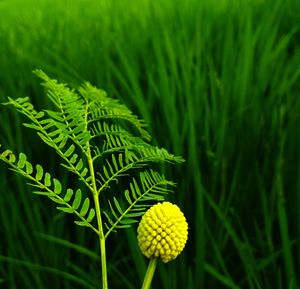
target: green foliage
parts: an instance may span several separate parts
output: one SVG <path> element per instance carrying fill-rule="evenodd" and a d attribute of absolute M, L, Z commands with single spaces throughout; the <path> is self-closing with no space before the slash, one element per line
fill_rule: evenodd
<path fill-rule="evenodd" d="M 164 176 L 153 170 L 145 168 L 153 162 L 183 162 L 182 158 L 174 156 L 162 148 L 155 147 L 149 144 L 150 136 L 145 129 L 145 124 L 126 107 L 114 99 L 108 97 L 104 91 L 96 88 L 89 83 L 84 83 L 76 92 L 65 85 L 51 79 L 41 70 L 36 70 L 35 74 L 43 80 L 43 84 L 47 91 L 47 95 L 55 107 L 55 110 L 36 111 L 28 97 L 15 99 L 10 98 L 4 105 L 11 105 L 30 120 L 23 125 L 34 130 L 43 142 L 52 148 L 62 158 L 62 166 L 69 172 L 75 175 L 87 190 L 91 192 L 93 197 L 107 199 L 109 204 L 109 211 L 102 211 L 107 220 L 105 238 L 118 228 L 127 228 L 139 218 L 153 201 L 161 201 L 170 190 L 168 186 L 174 186 L 173 182 L 166 180 Z M 35 187 L 35 194 L 46 196 L 58 205 L 57 210 L 76 215 L 79 220 L 75 221 L 76 225 L 89 227 L 99 235 L 99 229 L 92 224 L 96 213 L 88 196 L 87 198 L 80 188 L 64 188 L 58 177 L 54 177 L 40 164 L 33 165 L 22 152 L 17 156 L 10 150 L 5 150 L 0 155 L 0 159 L 9 165 L 12 170 L 22 175 L 28 180 L 28 184 Z M 127 189 L 116 196 L 110 197 L 108 192 L 112 184 L 120 181 L 125 176 L 129 185 Z M 130 175 L 134 169 L 138 171 L 138 178 Z M 122 205 L 124 199 L 126 206 Z"/>
<path fill-rule="evenodd" d="M 161 175 L 155 171 L 152 170 L 140 172 L 138 182 L 134 177 L 130 185 L 130 189 L 125 190 L 124 194 L 126 199 L 126 208 L 122 208 L 121 204 L 119 203 L 117 198 L 113 197 L 113 202 L 109 202 L 109 206 L 112 214 L 112 218 L 104 211 L 107 218 L 108 222 L 105 224 L 108 230 L 105 236 L 106 238 L 109 234 L 109 233 L 117 228 L 127 228 L 133 223 L 137 222 L 137 218 L 143 215 L 146 207 L 148 207 L 147 201 L 151 201 L 153 200 L 160 201 L 164 200 L 164 195 L 170 191 L 166 186 L 174 186 L 174 183 L 167 180 Z"/>
<path fill-rule="evenodd" d="M 116 98 L 125 103 L 147 122 L 153 141 L 184 157 L 188 161 L 177 169 L 167 165 L 165 174 L 176 180 L 178 194 L 171 195 L 172 200 L 179 204 L 189 219 L 190 233 L 187 249 L 175 263 L 159 267 L 153 288 L 173 289 L 184 288 L 251 288 L 294 289 L 299 287 L 300 241 L 300 193 L 300 133 L 300 97 L 299 0 L 208 1 L 138 0 L 71 0 L 55 1 L 11 0 L 0 2 L 0 62 L 1 66 L 0 89 L 1 103 L 8 96 L 30 96 L 31 101 L 38 107 L 49 107 L 49 99 L 40 95 L 40 88 L 30 72 L 37 67 L 70 84 L 79 83 L 86 79 L 102 87 Z M 58 221 L 62 215 L 46 219 L 51 202 L 36 202 L 36 196 L 28 193 L 31 187 L 24 187 L 23 180 L 7 172 L 0 161 L 0 208 L 1 233 L 0 254 L 41 264 L 46 260 L 49 265 L 98 284 L 98 267 L 92 259 L 88 261 L 68 247 L 32 236 L 32 231 L 44 232 L 82 245 L 97 253 L 99 245 L 90 240 L 94 238 L 92 230 L 73 230 L 68 222 Z M 145 270 L 145 261 L 136 248 L 136 233 L 133 225 L 131 229 L 124 230 L 121 237 L 111 235 L 108 245 L 114 252 L 109 269 L 112 288 L 137 288 Z M 47 170 L 64 184 L 73 184 L 72 174 L 60 174 L 64 169 L 58 168 L 53 159 L 37 150 L 37 146 L 25 137 L 20 118 L 14 111 L 0 105 L 0 141 L 4 147 L 13 147 L 15 151 L 26 151 L 29 159 L 47 165 Z M 0 286 L 8 289 L 29 288 L 82 288 L 58 274 L 44 274 L 34 267 L 19 265 L 13 262 L 0 260 L 0 279 L 4 279 Z M 111 182 L 108 196 L 114 205 L 113 198 L 130 189 L 129 184 L 117 183 L 122 191 L 114 190 L 115 182 Z M 278 132 L 281 106 L 286 111 L 282 126 L 282 133 Z M 118 199 L 122 209 L 126 209 L 127 201 Z M 74 264 L 85 269 L 80 272 L 74 268 Z M 115 129 L 125 129 L 118 124 L 113 124 Z M 106 212 L 113 218 L 107 203 Z M 22 242 L 15 241 L 18 235 Z M 134 176 L 138 181 L 138 172 Z"/>

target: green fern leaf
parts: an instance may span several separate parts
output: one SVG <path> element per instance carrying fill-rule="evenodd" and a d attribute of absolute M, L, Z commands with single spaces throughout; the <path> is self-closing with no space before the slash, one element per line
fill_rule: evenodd
<path fill-rule="evenodd" d="M 56 209 L 60 210 L 66 213 L 74 213 L 74 209 L 71 207 L 56 207 Z"/>
<path fill-rule="evenodd" d="M 153 170 L 148 171 L 144 171 L 140 173 L 139 182 L 134 177 L 129 185 L 130 189 L 125 190 L 124 195 L 127 202 L 127 207 L 124 209 L 121 207 L 119 202 L 114 196 L 114 207 L 109 200 L 109 206 L 112 214 L 111 218 L 108 213 L 105 214 L 107 221 L 106 225 L 107 231 L 104 238 L 107 238 L 109 234 L 117 229 L 127 225 L 132 224 L 138 221 L 137 218 L 144 214 L 148 208 L 149 204 L 143 202 L 148 201 L 160 201 L 164 200 L 166 194 L 171 190 L 166 187 L 175 185 L 173 182 L 166 180 L 164 176 Z M 141 188 L 142 185 L 143 191 Z"/>
<path fill-rule="evenodd" d="M 27 156 L 23 153 L 19 154 L 18 161 L 17 159 L 11 150 L 6 150 L 0 154 L 0 159 L 10 165 L 11 169 L 21 174 L 26 178 L 30 180 L 30 185 L 40 189 L 33 191 L 34 194 L 46 196 L 54 202 L 60 205 L 56 208 L 66 213 L 72 213 L 76 215 L 82 221 L 80 221 L 93 230 L 98 234 L 99 234 L 98 230 L 91 224 L 95 214 L 94 208 L 90 208 L 90 202 L 88 198 L 86 198 L 82 206 L 81 205 L 81 196 L 82 194 L 80 188 L 76 191 L 74 199 L 71 206 L 68 201 L 71 201 L 73 195 L 73 190 L 69 188 L 66 193 L 63 199 L 60 195 L 63 191 L 61 182 L 57 179 L 52 177 L 48 172 L 44 173 L 44 170 L 42 166 L 38 164 L 35 166 L 36 170 L 34 173 L 33 169 L 33 165 L 27 160 Z M 84 218 L 88 212 L 88 219 Z M 81 210 L 79 211 L 76 210 L 81 206 Z"/>
<path fill-rule="evenodd" d="M 34 191 L 31 193 L 39 195 L 48 196 L 49 194 L 49 192 L 41 191 Z"/>
<path fill-rule="evenodd" d="M 131 226 L 133 224 L 138 222 L 138 220 L 134 219 L 123 219 L 119 222 L 121 223 L 119 224 L 126 225 L 126 227 L 123 226 L 123 228 L 127 228 Z"/>
<path fill-rule="evenodd" d="M 79 226 L 88 227 L 89 227 L 89 223 L 85 221 L 74 221 L 75 224 Z"/>
<path fill-rule="evenodd" d="M 51 185 L 51 176 L 47 171 L 44 177 L 44 183 L 46 187 L 50 187 Z"/>
<path fill-rule="evenodd" d="M 87 220 L 88 224 L 89 222 L 90 224 L 95 216 L 95 210 L 92 208 L 91 208 L 88 215 Z"/>
<path fill-rule="evenodd" d="M 19 155 L 19 159 L 17 165 L 20 169 L 23 169 L 24 165 L 25 166 L 27 158 L 25 154 L 24 153 L 20 153 Z"/>
<path fill-rule="evenodd" d="M 72 155 L 75 149 L 75 145 L 73 144 L 71 144 L 69 148 L 64 152 L 64 156 L 68 158 L 69 157 Z"/>
<path fill-rule="evenodd" d="M 78 189 L 75 194 L 75 196 L 74 200 L 72 204 L 72 206 L 76 211 L 79 207 L 81 202 L 82 193 L 80 189 Z"/>
<path fill-rule="evenodd" d="M 62 186 L 60 182 L 60 181 L 54 178 L 53 177 L 54 188 L 54 192 L 57 196 L 58 195 L 62 192 Z"/>
<path fill-rule="evenodd" d="M 83 218 L 87 213 L 89 209 L 90 204 L 90 200 L 87 198 L 85 198 L 85 200 L 81 208 L 80 213 L 80 214 Z"/>
<path fill-rule="evenodd" d="M 126 199 L 129 204 L 132 204 L 132 201 L 130 197 L 130 193 L 128 189 L 126 190 L 125 190 L 124 194 Z"/>
<path fill-rule="evenodd" d="M 26 162 L 25 164 L 26 172 L 29 176 L 30 175 L 33 173 L 33 167 L 30 162 Z"/>
<path fill-rule="evenodd" d="M 81 171 L 81 170 L 83 167 L 83 162 L 81 158 L 76 165 L 75 167 L 77 171 Z"/>
<path fill-rule="evenodd" d="M 113 198 L 115 206 L 116 207 L 118 212 L 122 215 L 123 213 L 123 211 L 117 199 L 115 197 Z"/>
<path fill-rule="evenodd" d="M 72 189 L 68 188 L 66 193 L 64 197 L 64 201 L 68 203 L 71 199 L 73 195 L 73 193 L 74 193 Z"/>

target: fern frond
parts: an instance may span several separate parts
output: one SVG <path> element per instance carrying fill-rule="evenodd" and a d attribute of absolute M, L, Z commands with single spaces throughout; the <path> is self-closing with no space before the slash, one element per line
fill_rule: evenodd
<path fill-rule="evenodd" d="M 69 89 L 65 84 L 58 83 L 57 81 L 50 78 L 41 70 L 36 70 L 34 73 L 44 81 L 42 84 L 47 90 L 47 95 L 56 107 L 58 111 L 54 111 L 46 110 L 47 114 L 53 119 L 56 120 L 64 131 L 65 134 L 80 148 L 83 153 L 87 154 L 89 150 L 89 142 L 91 137 L 88 128 L 87 118 L 88 112 L 88 104 L 83 97 L 78 94 L 73 90 Z"/>
<path fill-rule="evenodd" d="M 99 207 L 101 192 L 106 190 L 112 186 L 112 181 L 117 183 L 124 177 L 128 178 L 129 186 L 123 195 L 117 195 L 108 201 L 109 211 L 103 212 L 107 220 L 107 232 L 105 238 L 113 231 L 119 228 L 127 227 L 136 222 L 138 217 L 142 215 L 148 207 L 148 202 L 162 200 L 169 191 L 169 187 L 175 184 L 167 180 L 157 172 L 145 169 L 148 165 L 159 162 L 180 163 L 183 159 L 170 153 L 166 150 L 149 144 L 150 136 L 146 130 L 144 121 L 139 119 L 132 111 L 115 99 L 108 97 L 104 91 L 86 83 L 79 88 L 78 92 L 48 77 L 43 71 L 34 71 L 42 80 L 48 96 L 55 108 L 54 110 L 37 111 L 27 98 L 10 99 L 7 103 L 13 106 L 29 120 L 25 126 L 34 130 L 43 142 L 52 148 L 60 156 L 63 161 L 61 165 L 69 172 L 74 173 L 78 178 L 93 195 L 95 204 L 95 208 Z M 30 180 L 30 184 L 37 189 L 34 193 L 46 196 L 58 204 L 57 210 L 75 214 L 79 219 L 75 224 L 90 227 L 98 234 L 102 229 L 101 212 L 97 212 L 91 207 L 89 198 L 84 198 L 81 190 L 64 189 L 59 181 L 46 172 L 40 164 L 33 167 L 22 152 L 17 158 L 12 151 L 8 150 L 0 154 L 0 159 L 9 164 L 11 168 Z M 137 178 L 130 178 L 131 170 L 142 170 Z M 96 214 L 98 221 L 98 230 L 91 223 Z"/>
<path fill-rule="evenodd" d="M 158 148 L 147 145 L 145 146 L 141 146 L 140 149 L 136 149 L 136 152 L 128 150 L 125 150 L 124 155 L 119 153 L 117 158 L 113 153 L 110 160 L 106 159 L 106 164 L 103 165 L 101 170 L 98 174 L 100 178 L 97 179 L 100 185 L 98 192 L 99 195 L 104 189 L 109 188 L 110 182 L 115 181 L 119 178 L 123 176 L 127 175 L 129 170 L 134 169 L 141 168 L 149 163 L 154 162 L 180 162 L 183 160 L 180 158 L 168 153 L 165 149 Z"/>
<path fill-rule="evenodd" d="M 76 190 L 75 197 L 72 189 L 68 188 L 64 196 L 62 196 L 62 191 L 63 191 L 61 182 L 57 179 L 51 176 L 50 173 L 46 172 L 40 164 L 36 165 L 34 171 L 34 166 L 27 160 L 27 156 L 21 152 L 17 158 L 11 150 L 6 150 L 0 154 L 0 159 L 9 165 L 12 170 L 20 174 L 28 180 L 30 180 L 28 184 L 36 188 L 36 189 L 33 193 L 46 196 L 59 205 L 57 209 L 67 213 L 71 213 L 77 216 L 81 221 L 75 221 L 76 224 L 89 227 L 98 234 L 99 234 L 98 230 L 91 224 L 95 215 L 94 209 L 90 207 L 90 201 L 87 197 L 82 203 L 82 193 L 80 189 Z M 71 201 L 73 197 L 73 201 Z"/>
<path fill-rule="evenodd" d="M 93 124 L 102 121 L 110 121 L 108 120 L 118 121 L 122 120 L 127 122 L 137 129 L 140 134 L 140 136 L 146 140 L 150 140 L 151 138 L 148 132 L 143 128 L 146 126 L 144 121 L 139 119 L 135 114 L 124 105 L 119 103 L 119 101 L 108 97 L 104 91 L 97 88 L 86 82 L 79 90 L 79 91 L 89 104 L 89 111 L 88 120 L 89 124 Z"/>
<path fill-rule="evenodd" d="M 45 118 L 45 112 L 38 112 L 35 110 L 33 105 L 29 102 L 29 98 L 23 98 L 13 99 L 9 98 L 9 101 L 5 104 L 13 105 L 17 110 L 28 118 L 32 122 L 28 123 L 24 123 L 25 126 L 35 130 L 37 134 L 41 139 L 45 143 L 49 146 L 53 148 L 58 155 L 64 160 L 65 164 L 62 165 L 78 176 L 79 180 L 83 181 L 86 186 L 92 191 L 92 187 L 90 182 L 90 178 L 86 169 L 79 165 L 82 161 L 81 157 L 78 161 L 78 155 L 74 153 L 76 143 L 71 143 L 70 145 L 69 139 L 72 139 L 69 134 L 69 130 L 67 129 L 67 125 L 59 121 L 59 114 L 55 112 L 46 111 L 48 115 L 53 118 Z"/>
<path fill-rule="evenodd" d="M 98 122 L 92 125 L 90 131 L 91 129 L 91 139 L 98 139 L 98 142 L 103 142 L 102 149 L 103 150 L 99 149 L 99 154 L 104 155 L 105 153 L 109 153 L 109 150 L 118 150 L 132 147 L 140 138 L 135 137 L 130 133 L 120 126 L 115 124 L 109 124 L 105 122 Z"/>
<path fill-rule="evenodd" d="M 114 197 L 112 202 L 109 201 L 109 205 L 111 214 L 105 213 L 106 219 L 107 221 L 105 225 L 107 229 L 105 236 L 106 239 L 109 234 L 119 228 L 127 228 L 132 224 L 138 222 L 138 218 L 144 214 L 149 207 L 149 203 L 145 201 L 160 201 L 164 200 L 166 194 L 168 194 L 171 190 L 167 187 L 176 185 L 173 182 L 166 180 L 164 176 L 153 170 L 144 171 L 139 174 L 139 178 L 137 181 L 134 177 L 128 188 L 124 193 L 126 206 L 124 205 L 122 206 L 120 202 Z"/>

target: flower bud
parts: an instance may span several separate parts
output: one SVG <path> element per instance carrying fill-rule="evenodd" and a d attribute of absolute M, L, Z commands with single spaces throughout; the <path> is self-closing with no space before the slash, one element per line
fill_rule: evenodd
<path fill-rule="evenodd" d="M 188 235 L 188 225 L 184 216 L 178 206 L 168 202 L 161 203 L 158 203 L 151 207 L 143 216 L 139 224 L 137 232 L 138 232 L 138 244 L 143 254 L 149 258 L 156 257 L 161 258 L 164 263 L 168 262 L 176 258 L 181 252 L 185 246 Z"/>

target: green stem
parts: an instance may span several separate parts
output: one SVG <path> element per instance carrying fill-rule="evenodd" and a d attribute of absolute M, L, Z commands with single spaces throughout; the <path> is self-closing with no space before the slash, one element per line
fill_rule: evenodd
<path fill-rule="evenodd" d="M 155 273 L 155 271 L 157 263 L 157 258 L 151 258 L 149 262 L 148 266 L 144 279 L 142 287 L 142 289 L 148 289 L 150 288 L 154 273 Z"/>
<path fill-rule="evenodd" d="M 99 235 L 100 252 L 101 256 L 102 281 L 102 288 L 104 289 L 108 289 L 107 275 L 106 254 L 105 238 L 103 228 L 99 198 L 99 195 L 98 195 L 96 182 L 94 169 L 93 162 L 91 155 L 89 150 L 88 155 L 88 162 L 90 171 L 93 190 L 93 194 L 95 206 Z"/>
<path fill-rule="evenodd" d="M 94 198 L 96 214 L 97 218 L 99 234 L 99 238 L 100 250 L 101 258 L 102 278 L 102 288 L 104 289 L 108 289 L 107 274 L 106 257 L 106 253 L 105 238 L 103 230 L 101 214 L 99 213 L 101 212 L 100 209 L 99 198 L 97 194 L 94 194 Z"/>

